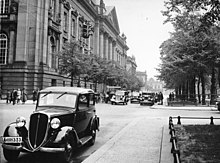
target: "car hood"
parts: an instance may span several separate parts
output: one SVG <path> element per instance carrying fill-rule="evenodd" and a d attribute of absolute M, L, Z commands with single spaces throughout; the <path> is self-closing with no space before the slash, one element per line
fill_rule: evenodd
<path fill-rule="evenodd" d="M 50 117 L 61 115 L 69 114 L 74 113 L 75 109 L 73 108 L 65 108 L 57 107 L 49 106 L 51 107 L 46 106 L 48 107 L 40 107 L 40 110 L 37 110 L 33 112 L 36 113 L 40 113 L 48 115 Z"/>

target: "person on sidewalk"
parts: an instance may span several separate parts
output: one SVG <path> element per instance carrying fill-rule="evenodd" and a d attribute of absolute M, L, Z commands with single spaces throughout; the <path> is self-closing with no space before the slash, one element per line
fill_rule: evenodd
<path fill-rule="evenodd" d="M 24 87 L 21 92 L 21 96 L 22 104 L 26 104 L 25 103 L 27 100 L 27 93 Z"/>
<path fill-rule="evenodd" d="M 21 99 L 21 91 L 18 87 L 17 94 L 17 104 L 20 103 Z"/>
<path fill-rule="evenodd" d="M 17 101 L 17 90 L 13 89 L 12 92 L 11 96 L 12 96 L 13 105 L 15 105 Z"/>
<path fill-rule="evenodd" d="M 160 101 L 159 99 L 159 101 L 162 106 L 163 104 L 163 95 L 161 91 L 159 94 Z"/>
<path fill-rule="evenodd" d="M 6 103 L 8 103 L 6 104 L 11 103 L 11 94 L 10 90 L 7 90 L 6 99 Z"/>
<path fill-rule="evenodd" d="M 38 88 L 34 90 L 33 91 L 33 102 L 34 104 L 37 99 L 38 94 L 39 90 Z"/>

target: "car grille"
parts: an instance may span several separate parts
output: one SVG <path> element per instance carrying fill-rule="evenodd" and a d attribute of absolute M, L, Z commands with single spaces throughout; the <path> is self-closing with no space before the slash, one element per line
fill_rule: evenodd
<path fill-rule="evenodd" d="M 38 113 L 34 114 L 32 114 L 30 118 L 29 134 L 29 138 L 30 144 L 34 149 L 38 148 L 43 142 L 47 132 L 48 120 L 48 116 L 44 114 Z"/>

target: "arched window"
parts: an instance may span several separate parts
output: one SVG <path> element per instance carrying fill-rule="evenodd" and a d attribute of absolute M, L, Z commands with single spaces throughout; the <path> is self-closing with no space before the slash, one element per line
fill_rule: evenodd
<path fill-rule="evenodd" d="M 8 56 L 8 39 L 6 34 L 1 33 L 0 36 L 0 64 L 7 64 Z"/>
<path fill-rule="evenodd" d="M 0 0 L 0 14 L 7 14 L 9 11 L 9 0 Z"/>
<path fill-rule="evenodd" d="M 51 66 L 52 68 L 56 68 L 56 58 L 55 54 L 56 50 L 56 45 L 55 40 L 52 36 L 50 39 L 50 47 L 51 61 Z"/>

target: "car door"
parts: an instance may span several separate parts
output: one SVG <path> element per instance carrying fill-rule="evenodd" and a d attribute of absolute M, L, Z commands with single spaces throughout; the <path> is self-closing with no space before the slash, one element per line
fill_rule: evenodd
<path fill-rule="evenodd" d="M 78 108 L 77 106 L 76 114 L 75 129 L 80 137 L 82 137 L 84 134 L 84 132 L 87 128 L 91 119 L 91 118 L 94 114 L 94 107 L 91 105 L 94 104 L 94 95 L 92 94 L 80 94 L 78 100 Z"/>

